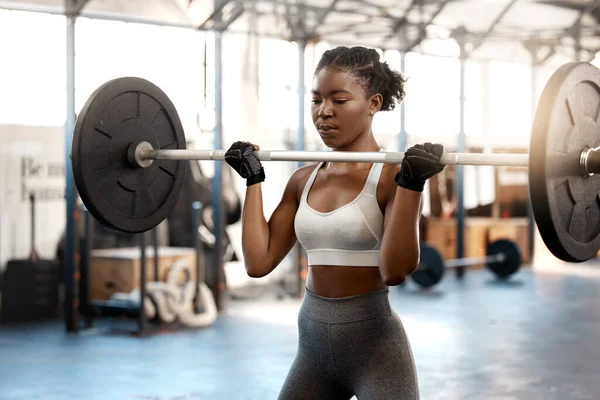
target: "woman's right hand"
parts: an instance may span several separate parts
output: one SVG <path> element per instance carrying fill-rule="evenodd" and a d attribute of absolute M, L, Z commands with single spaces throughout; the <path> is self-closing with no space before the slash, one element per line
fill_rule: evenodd
<path fill-rule="evenodd" d="M 243 178 L 247 180 L 246 186 L 249 186 L 265 181 L 265 174 L 261 163 L 255 155 L 253 151 L 261 149 L 258 146 L 248 142 L 237 141 L 231 145 L 225 154 L 225 161 Z"/>

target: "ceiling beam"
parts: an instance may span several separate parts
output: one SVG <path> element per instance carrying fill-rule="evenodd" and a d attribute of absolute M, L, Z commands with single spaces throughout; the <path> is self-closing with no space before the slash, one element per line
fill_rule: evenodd
<path fill-rule="evenodd" d="M 403 29 L 405 29 L 409 23 L 407 19 L 407 15 L 418 5 L 420 0 L 413 0 L 409 6 L 404 12 L 402 17 L 398 18 L 391 18 L 393 21 L 393 27 L 390 33 L 384 37 L 379 47 L 382 48 L 386 47 L 386 44 Z"/>
<path fill-rule="evenodd" d="M 66 0 L 65 3 L 65 15 L 68 16 L 75 16 L 73 17 L 79 16 L 79 15 L 83 9 L 89 2 L 89 0 Z"/>
<path fill-rule="evenodd" d="M 319 14 L 325 12 L 329 7 L 323 7 L 301 3 L 302 4 L 295 3 L 288 0 L 258 0 L 258 3 L 264 4 L 283 5 L 283 6 L 290 5 L 294 5 L 298 7 L 303 7 L 307 11 L 313 12 Z M 351 15 L 364 14 L 362 10 L 358 9 L 338 8 L 334 11 L 337 13 Z"/>
<path fill-rule="evenodd" d="M 215 8 L 213 12 L 203 23 L 198 26 L 197 30 L 216 31 L 223 32 L 236 20 L 244 13 L 244 4 L 243 0 L 222 0 L 222 2 Z"/>
<path fill-rule="evenodd" d="M 318 16 L 314 26 L 310 33 L 304 39 L 308 41 L 312 40 L 316 35 L 317 31 L 319 28 L 324 22 L 327 17 L 334 9 L 339 0 L 332 0 L 330 4 L 326 9 L 321 11 Z"/>
<path fill-rule="evenodd" d="M 486 38 L 488 38 L 494 31 L 497 26 L 512 7 L 516 4 L 518 0 L 511 0 L 502 10 L 493 21 L 488 28 L 486 32 L 481 35 L 477 35 L 477 40 L 473 44 L 469 51 L 469 53 L 473 52 L 483 44 Z"/>
<path fill-rule="evenodd" d="M 288 40 L 294 41 L 299 39 L 305 35 L 305 30 L 301 24 L 301 20 L 300 16 L 301 12 L 299 8 L 302 5 L 296 4 L 285 3 L 285 12 L 284 19 L 288 27 L 291 36 Z M 296 12 L 292 12 L 292 6 L 295 6 Z"/>
<path fill-rule="evenodd" d="M 406 53 L 410 52 L 413 48 L 419 45 L 427 36 L 426 30 L 427 26 L 431 25 L 435 19 L 443 10 L 448 3 L 453 0 L 443 0 L 437 9 L 432 15 L 426 23 L 421 27 L 419 31 L 419 35 L 416 39 L 403 49 L 403 52 Z M 414 0 L 413 3 L 414 5 Z"/>
<path fill-rule="evenodd" d="M 600 0 L 594 0 L 587 4 L 582 8 L 581 9 L 577 18 L 574 22 L 570 28 L 572 31 L 576 29 L 581 26 L 581 22 L 584 16 L 588 14 L 592 14 L 595 10 L 597 8 L 600 6 Z"/>

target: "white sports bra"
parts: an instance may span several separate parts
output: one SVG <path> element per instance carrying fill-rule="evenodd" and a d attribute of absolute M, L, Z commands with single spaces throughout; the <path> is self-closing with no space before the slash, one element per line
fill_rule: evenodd
<path fill-rule="evenodd" d="M 349 203 L 339 208 L 329 212 L 319 212 L 308 205 L 307 200 L 308 194 L 324 162 L 320 162 L 312 173 L 305 185 L 295 219 L 295 231 L 299 242 L 307 252 L 308 265 L 356 266 L 373 267 L 379 267 L 379 251 L 381 239 L 383 232 L 383 216 L 378 203 L 376 193 L 380 175 L 383 167 L 383 163 L 373 163 L 363 188 L 356 198 Z"/>

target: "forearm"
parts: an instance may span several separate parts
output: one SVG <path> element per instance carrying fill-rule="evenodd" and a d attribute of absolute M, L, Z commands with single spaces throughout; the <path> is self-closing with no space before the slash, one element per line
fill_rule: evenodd
<path fill-rule="evenodd" d="M 247 187 L 242 217 L 242 248 L 246 270 L 249 276 L 256 277 L 264 276 L 270 271 L 268 263 L 268 254 L 270 237 L 270 233 L 268 223 L 264 215 L 261 184 L 257 184 Z"/>
<path fill-rule="evenodd" d="M 411 273 L 417 268 L 419 259 L 419 225 L 421 198 L 421 192 L 405 189 L 398 186 L 395 196 L 388 222 L 382 240 L 380 251 L 379 268 L 384 281 L 389 285 L 399 284 Z"/>

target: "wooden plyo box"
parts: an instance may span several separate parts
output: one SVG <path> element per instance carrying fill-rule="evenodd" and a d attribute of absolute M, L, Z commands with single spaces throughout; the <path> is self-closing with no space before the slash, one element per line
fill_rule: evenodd
<path fill-rule="evenodd" d="M 426 242 L 437 249 L 445 260 L 456 259 L 457 237 L 457 225 L 455 219 L 432 219 L 428 223 Z M 486 220 L 478 218 L 469 218 L 465 223 L 464 252 L 464 257 L 474 257 L 485 256 L 486 244 L 486 232 L 488 225 Z"/>
<path fill-rule="evenodd" d="M 528 220 L 524 218 L 514 218 L 508 219 L 477 217 L 467 217 L 465 221 L 464 257 L 476 257 L 485 256 L 487 243 L 500 239 L 508 239 L 514 241 L 520 248 L 524 263 L 530 263 Z M 425 241 L 437 249 L 445 260 L 456 259 L 457 234 L 456 219 L 443 219 L 431 218 L 428 223 Z"/>
<path fill-rule="evenodd" d="M 107 300 L 116 292 L 128 293 L 139 287 L 141 268 L 141 251 L 139 247 L 126 248 L 104 249 L 93 250 L 90 259 L 90 300 Z M 196 252 L 194 248 L 158 247 L 158 267 L 159 281 L 166 281 L 170 268 L 176 261 L 183 260 L 190 267 L 190 280 L 196 280 L 195 264 L 196 260 Z M 146 282 L 155 281 L 154 268 L 154 247 L 146 247 Z"/>

